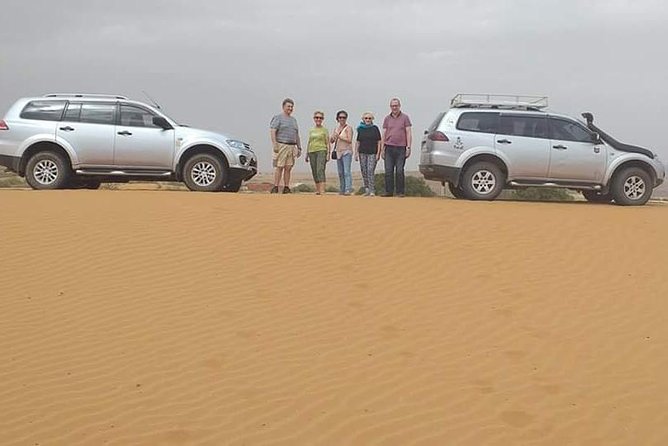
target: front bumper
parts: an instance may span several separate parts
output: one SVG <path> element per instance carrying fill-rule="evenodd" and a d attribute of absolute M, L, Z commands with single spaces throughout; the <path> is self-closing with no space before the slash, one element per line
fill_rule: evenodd
<path fill-rule="evenodd" d="M 234 181 L 236 180 L 247 181 L 254 177 L 257 173 L 257 167 L 246 167 L 242 168 L 234 167 L 230 168 L 229 171 L 230 180 Z"/>
<path fill-rule="evenodd" d="M 456 187 L 458 186 L 461 169 L 453 167 L 430 164 L 428 165 L 420 165 L 419 168 L 421 174 L 428 180 L 443 182 L 447 182 Z"/>

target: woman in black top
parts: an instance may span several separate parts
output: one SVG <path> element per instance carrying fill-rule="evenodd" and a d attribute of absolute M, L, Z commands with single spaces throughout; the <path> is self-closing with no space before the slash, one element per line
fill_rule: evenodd
<path fill-rule="evenodd" d="M 362 121 L 357 129 L 357 140 L 355 148 L 355 160 L 360 162 L 361 171 L 364 183 L 365 192 L 364 196 L 375 196 L 375 177 L 374 179 L 376 164 L 380 158 L 381 148 L 381 133 L 377 126 L 373 124 L 374 117 L 372 113 L 367 112 L 362 115 Z"/>

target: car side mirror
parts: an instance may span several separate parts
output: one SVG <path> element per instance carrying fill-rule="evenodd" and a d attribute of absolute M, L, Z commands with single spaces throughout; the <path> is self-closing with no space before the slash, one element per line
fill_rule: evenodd
<path fill-rule="evenodd" d="M 172 125 L 163 117 L 159 116 L 154 116 L 152 120 L 153 124 L 158 127 L 162 128 L 164 130 L 168 130 L 173 129 Z"/>

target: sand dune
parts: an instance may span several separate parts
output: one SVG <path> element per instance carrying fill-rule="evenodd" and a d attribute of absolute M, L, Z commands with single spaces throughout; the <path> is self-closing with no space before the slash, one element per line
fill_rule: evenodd
<path fill-rule="evenodd" d="M 479 203 L 441 199 L 399 199 L 132 191 L 1 191 L 0 242 L 2 285 L 0 289 L 0 445 L 663 445 L 668 441 L 667 316 L 668 205 L 653 204 L 637 209 L 581 203 L 553 204 L 507 202 Z"/>

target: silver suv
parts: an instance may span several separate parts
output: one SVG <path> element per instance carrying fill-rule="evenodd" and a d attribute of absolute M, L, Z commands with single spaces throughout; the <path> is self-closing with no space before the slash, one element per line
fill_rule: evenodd
<path fill-rule="evenodd" d="M 560 187 L 580 191 L 589 202 L 614 202 L 621 205 L 643 205 L 649 200 L 653 189 L 665 180 L 665 168 L 654 153 L 646 149 L 621 143 L 595 126 L 591 113 L 583 113 L 586 123 L 563 115 L 546 112 L 547 97 L 484 95 L 457 95 L 451 102 L 451 109 L 440 114 L 425 133 L 421 147 L 420 171 L 426 179 L 447 182 L 450 191 L 455 197 L 476 200 L 494 200 L 505 188 L 546 187 Z"/>
<path fill-rule="evenodd" d="M 84 188 L 98 188 L 101 182 L 126 182 L 132 180 L 183 181 L 189 189 L 196 191 L 238 191 L 243 182 L 257 174 L 257 158 L 248 144 L 221 134 L 180 125 L 159 110 L 158 106 L 151 106 L 119 96 L 74 94 L 50 94 L 43 97 L 25 98 L 18 100 L 0 122 L 0 164 L 24 177 L 33 189 Z"/>

